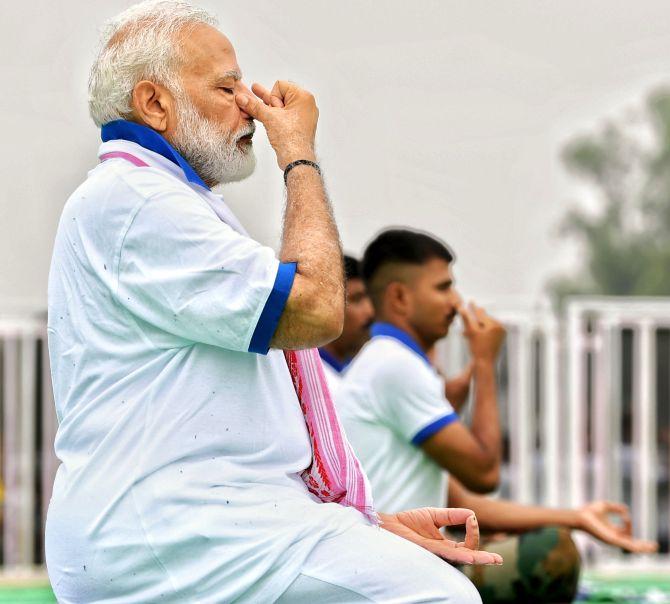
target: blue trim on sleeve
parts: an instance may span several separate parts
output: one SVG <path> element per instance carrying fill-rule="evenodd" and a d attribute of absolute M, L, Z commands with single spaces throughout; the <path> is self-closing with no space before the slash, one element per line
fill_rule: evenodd
<path fill-rule="evenodd" d="M 441 429 L 459 419 L 457 412 L 452 412 L 436 420 L 422 429 L 412 438 L 411 443 L 414 445 L 418 446 Z"/>
<path fill-rule="evenodd" d="M 249 347 L 249 352 L 265 354 L 269 351 L 270 342 L 276 330 L 280 318 L 283 312 L 293 284 L 298 263 L 280 263 L 274 284 L 257 324 L 251 339 Z"/>

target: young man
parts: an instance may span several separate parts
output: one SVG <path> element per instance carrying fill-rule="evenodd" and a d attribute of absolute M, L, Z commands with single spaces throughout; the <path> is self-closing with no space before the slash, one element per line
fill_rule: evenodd
<path fill-rule="evenodd" d="M 498 485 L 501 441 L 495 382 L 495 361 L 505 334 L 502 326 L 478 307 L 465 308 L 453 284 L 451 270 L 452 254 L 443 244 L 424 234 L 396 230 L 383 233 L 366 250 L 363 265 L 363 275 L 376 311 L 376 321 L 371 330 L 372 338 L 348 368 L 346 384 L 347 396 L 340 396 L 341 410 L 348 414 L 360 412 L 369 422 L 347 426 L 348 435 L 362 448 L 359 454 L 368 460 L 370 479 L 386 485 L 375 494 L 380 505 L 402 506 L 406 504 L 430 505 L 444 500 L 447 470 L 474 491 L 489 492 Z M 467 321 L 466 335 L 470 347 L 475 388 L 471 427 L 467 427 L 459 421 L 457 413 L 445 396 L 445 383 L 435 372 L 427 355 L 437 341 L 447 334 L 450 325 L 458 313 Z M 389 422 L 395 422 L 391 431 Z"/>
<path fill-rule="evenodd" d="M 346 296 L 344 321 L 342 333 L 338 338 L 318 349 L 323 362 L 323 366 L 332 394 L 339 388 L 343 373 L 352 359 L 369 339 L 369 332 L 374 316 L 374 310 L 363 281 L 358 260 L 348 255 L 344 255 L 345 291 Z"/>
<path fill-rule="evenodd" d="M 45 560 L 58 602 L 189 602 L 436 601 L 472 603 L 481 601 L 470 581 L 443 560 L 500 563 L 500 556 L 475 550 L 479 531 L 469 510 L 426 509 L 380 516 L 380 530 L 365 477 L 343 434 L 328 395 L 316 347 L 339 336 L 345 309 L 339 236 L 315 158 L 314 143 L 318 112 L 313 96 L 290 82 L 278 81 L 272 89 L 244 86 L 234 49 L 207 12 L 183 2 L 164 0 L 134 5 L 108 24 L 90 77 L 89 109 L 103 137 L 98 164 L 66 202 L 57 232 L 49 280 L 49 344 L 55 400 L 59 421 L 56 449 L 60 462 L 48 511 Z M 245 178 L 253 169 L 254 118 L 263 123 L 287 188 L 280 254 L 252 240 L 212 186 Z M 466 522 L 467 538 L 460 544 L 443 539 L 437 527 Z"/>
<path fill-rule="evenodd" d="M 579 556 L 566 528 L 579 528 L 605 541 L 632 551 L 653 551 L 654 544 L 632 539 L 626 506 L 598 501 L 579 510 L 553 510 L 491 499 L 472 493 L 472 487 L 482 487 L 476 476 L 482 444 L 499 459 L 499 433 L 494 374 L 494 365 L 503 336 L 502 327 L 474 304 L 466 311 L 454 286 L 451 268 L 454 256 L 445 244 L 426 234 L 399 229 L 383 232 L 368 245 L 361 267 L 377 313 L 377 322 L 371 328 L 372 338 L 350 365 L 336 401 L 348 436 L 371 481 L 374 497 L 385 509 L 438 505 L 448 497 L 448 504 L 475 509 L 482 527 L 492 531 L 526 532 L 521 536 L 494 545 L 507 553 L 505 568 L 468 572 L 486 602 L 567 602 L 574 596 L 579 570 Z M 445 336 L 457 311 L 462 317 L 470 346 L 475 394 L 472 428 L 464 427 L 445 396 L 445 387 L 428 357 L 436 341 Z M 619 514 L 624 523 L 620 528 L 608 521 L 608 514 Z M 467 385 L 467 378 L 454 388 L 462 402 Z M 565 527 L 561 531 L 549 526 Z"/>

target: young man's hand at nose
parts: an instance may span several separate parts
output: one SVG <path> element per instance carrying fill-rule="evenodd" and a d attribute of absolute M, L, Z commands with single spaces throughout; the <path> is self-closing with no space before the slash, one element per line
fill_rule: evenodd
<path fill-rule="evenodd" d="M 484 309 L 471 302 L 467 308 L 463 305 L 459 305 L 457 309 L 463 321 L 464 327 L 463 333 L 468 342 L 472 359 L 475 363 L 479 361 L 492 362 L 496 361 L 506 333 L 501 323 L 486 313 Z"/>

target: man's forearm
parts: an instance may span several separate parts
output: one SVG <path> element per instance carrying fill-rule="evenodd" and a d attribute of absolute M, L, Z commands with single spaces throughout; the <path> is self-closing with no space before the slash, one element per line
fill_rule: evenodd
<path fill-rule="evenodd" d="M 319 283 L 324 297 L 344 297 L 342 251 L 337 228 L 321 177 L 313 167 L 306 165 L 300 165 L 290 170 L 287 181 L 287 198 L 284 219 L 280 260 L 284 262 L 298 262 L 298 276 Z"/>
<path fill-rule="evenodd" d="M 475 360 L 473 372 L 475 392 L 471 426 L 471 432 L 483 448 L 498 460 L 495 465 L 499 465 L 501 457 L 501 434 L 499 412 L 497 401 L 495 369 L 493 362 L 486 360 Z"/>
<path fill-rule="evenodd" d="M 578 512 L 574 510 L 556 509 L 534 506 L 521 505 L 510 501 L 493 500 L 470 492 L 450 477 L 448 505 L 455 507 L 466 507 L 473 510 L 477 516 L 480 527 L 485 530 L 515 532 L 532 530 L 547 526 L 561 526 L 574 529 L 580 528 Z"/>
<path fill-rule="evenodd" d="M 291 294 L 272 341 L 272 347 L 287 349 L 320 346 L 337 337 L 341 331 L 344 311 L 344 285 L 342 252 L 338 232 L 321 177 L 313 167 L 306 165 L 298 165 L 289 172 L 287 180 L 287 197 L 281 247 L 279 257 L 282 262 L 297 262 L 297 270 Z"/>

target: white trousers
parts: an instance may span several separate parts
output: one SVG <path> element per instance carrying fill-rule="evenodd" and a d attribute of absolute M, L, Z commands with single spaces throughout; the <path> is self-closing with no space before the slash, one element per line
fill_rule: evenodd
<path fill-rule="evenodd" d="M 311 554 L 298 577 L 278 600 L 278 604 L 342 604 L 372 602 L 401 604 L 420 603 L 481 604 L 481 599 L 475 587 L 462 573 L 444 561 L 422 548 L 383 529 L 364 525 L 357 525 L 343 533 L 320 542 Z"/>

